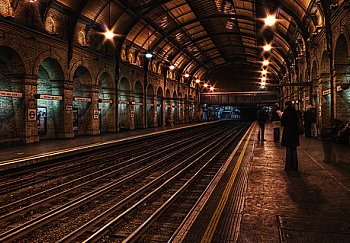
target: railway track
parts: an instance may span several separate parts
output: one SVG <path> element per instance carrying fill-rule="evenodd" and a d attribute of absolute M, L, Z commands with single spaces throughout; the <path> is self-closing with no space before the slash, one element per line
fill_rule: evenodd
<path fill-rule="evenodd" d="M 213 159 L 222 154 L 224 150 L 238 138 L 244 128 L 240 126 L 233 127 L 231 122 L 212 129 L 206 129 L 199 134 L 184 135 L 188 138 L 183 139 L 184 134 L 180 134 L 181 141 L 168 140 L 174 142 L 164 145 L 164 140 L 158 148 L 153 146 L 137 156 L 132 156 L 124 160 L 120 158 L 120 163 L 104 169 L 109 173 L 103 173 L 98 170 L 81 178 L 77 178 L 61 186 L 67 188 L 58 192 L 52 192 L 51 196 L 45 198 L 46 192 L 40 192 L 43 199 L 23 206 L 23 201 L 31 201 L 36 194 L 4 206 L 0 208 L 8 213 L 0 217 L 1 222 L 8 222 L 2 224 L 1 229 L 0 241 L 11 241 L 15 240 L 24 241 L 58 241 L 64 242 L 75 241 L 95 241 L 102 238 L 115 240 L 120 238 L 128 241 L 131 235 L 144 235 L 145 230 L 134 230 L 142 233 L 131 233 L 127 238 L 123 227 L 132 225 L 136 227 L 141 220 L 136 218 L 127 224 L 125 218 L 132 218 L 131 214 L 135 211 L 144 216 L 152 210 L 146 208 L 146 212 L 140 213 L 146 203 L 151 208 L 162 208 L 162 214 L 171 206 L 163 206 L 171 197 L 173 202 L 186 192 L 186 188 L 190 187 L 206 170 L 198 165 L 205 163 L 205 168 L 215 168 L 203 177 L 210 178 L 220 166 L 210 164 Z M 150 217 L 153 224 L 161 215 Z M 174 192 L 175 188 L 182 188 L 180 192 Z M 163 201 L 152 201 L 160 197 Z M 115 221 L 122 221 L 124 225 L 119 229 L 121 223 Z M 200 194 L 199 188 L 193 190 Z M 14 211 L 15 205 L 20 207 Z M 80 222 L 74 222 L 78 217 Z M 122 231 L 116 234 L 110 232 Z M 137 239 L 141 236 L 131 236 Z M 183 181 L 191 181 L 184 184 Z M 58 188 L 50 188 L 54 191 Z M 189 158 L 188 154 L 193 154 Z"/>

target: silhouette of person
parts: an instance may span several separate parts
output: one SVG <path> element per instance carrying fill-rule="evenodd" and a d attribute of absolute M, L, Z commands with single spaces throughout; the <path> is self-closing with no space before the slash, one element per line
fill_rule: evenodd
<path fill-rule="evenodd" d="M 297 148 L 300 144 L 299 137 L 299 118 L 298 112 L 294 107 L 291 101 L 287 101 L 285 104 L 285 109 L 282 116 L 281 121 L 281 125 L 284 127 L 282 136 L 282 140 L 281 145 L 286 147 L 286 151 L 285 170 L 288 171 L 298 171 L 298 165 Z"/>

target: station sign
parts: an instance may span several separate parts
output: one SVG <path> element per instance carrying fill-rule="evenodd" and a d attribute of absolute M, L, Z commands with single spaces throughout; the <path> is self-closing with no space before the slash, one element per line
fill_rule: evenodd
<path fill-rule="evenodd" d="M 323 91 L 323 95 L 327 95 L 331 93 L 330 89 L 325 90 Z"/>
<path fill-rule="evenodd" d="M 9 97 L 18 98 L 22 98 L 23 94 L 18 92 L 12 92 L 0 90 L 0 96 L 3 97 Z"/>
<path fill-rule="evenodd" d="M 73 100 L 79 102 L 91 102 L 91 98 L 76 97 L 75 96 Z"/>
<path fill-rule="evenodd" d="M 343 89 L 340 85 L 338 86 L 337 87 L 337 92 L 342 91 L 343 91 Z"/>
<path fill-rule="evenodd" d="M 62 96 L 51 95 L 43 94 L 37 94 L 33 96 L 37 99 L 52 100 L 62 100 Z"/>
<path fill-rule="evenodd" d="M 129 101 L 121 100 L 120 101 L 119 99 L 118 104 L 130 104 Z"/>
<path fill-rule="evenodd" d="M 141 102 L 131 102 L 132 105 L 143 105 L 143 103 Z"/>
<path fill-rule="evenodd" d="M 68 105 L 68 103 L 65 107 L 65 110 L 68 111 L 72 111 L 73 110 L 73 106 L 72 105 Z"/>
<path fill-rule="evenodd" d="M 102 103 L 107 103 L 111 104 L 114 102 L 110 99 L 99 99 L 99 101 L 97 102 Z"/>
<path fill-rule="evenodd" d="M 155 105 L 152 103 L 148 103 L 147 106 L 152 107 Z"/>
<path fill-rule="evenodd" d="M 28 109 L 27 112 L 27 120 L 30 121 L 37 121 L 37 110 L 35 109 Z"/>

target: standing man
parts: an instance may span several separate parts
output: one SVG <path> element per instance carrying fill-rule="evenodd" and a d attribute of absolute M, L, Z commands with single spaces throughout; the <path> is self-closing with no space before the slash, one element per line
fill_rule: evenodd
<path fill-rule="evenodd" d="M 282 140 L 281 145 L 286 147 L 285 171 L 298 171 L 298 165 L 297 148 L 300 144 L 299 139 L 299 118 L 298 112 L 294 107 L 291 101 L 287 101 L 285 104 L 285 109 L 282 116 L 281 121 L 281 125 L 284 127 L 282 136 Z"/>
<path fill-rule="evenodd" d="M 274 142 L 279 142 L 280 140 L 280 132 L 281 122 L 282 113 L 279 109 L 279 105 L 277 104 L 276 103 L 273 107 L 271 119 L 274 132 Z"/>
<path fill-rule="evenodd" d="M 259 126 L 258 139 L 258 140 L 267 141 L 264 138 L 265 122 L 266 124 L 267 115 L 265 111 L 264 112 L 264 107 L 261 106 L 257 112 L 256 115 L 257 121 Z"/>

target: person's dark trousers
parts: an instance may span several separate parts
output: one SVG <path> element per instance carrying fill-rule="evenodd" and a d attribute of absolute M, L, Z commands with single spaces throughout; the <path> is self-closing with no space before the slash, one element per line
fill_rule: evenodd
<path fill-rule="evenodd" d="M 288 171 L 297 171 L 298 169 L 298 162 L 297 151 L 297 147 L 286 147 L 286 153 L 285 170 Z"/>
<path fill-rule="evenodd" d="M 280 140 L 280 128 L 274 128 L 274 142 L 279 142 Z"/>
<path fill-rule="evenodd" d="M 311 123 L 306 123 L 304 124 L 305 130 L 305 136 L 306 138 L 310 138 L 311 136 Z"/>
<path fill-rule="evenodd" d="M 259 125 L 258 140 L 264 140 L 264 133 L 265 127 L 265 123 L 258 123 Z"/>

